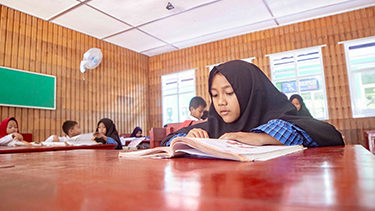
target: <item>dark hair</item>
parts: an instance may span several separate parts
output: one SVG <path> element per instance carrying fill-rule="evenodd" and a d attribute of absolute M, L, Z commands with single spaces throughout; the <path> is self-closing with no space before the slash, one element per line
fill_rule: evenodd
<path fill-rule="evenodd" d="M 199 106 L 203 106 L 205 108 L 207 105 L 205 101 L 202 97 L 196 96 L 197 97 L 193 97 L 190 102 L 189 105 L 189 111 L 192 106 L 195 109 L 199 107 Z"/>
<path fill-rule="evenodd" d="M 64 122 L 62 126 L 62 128 L 65 134 L 68 135 L 69 130 L 74 128 L 74 126 L 78 124 L 76 121 L 68 120 Z"/>
<path fill-rule="evenodd" d="M 202 120 L 206 120 L 204 119 L 208 118 L 208 112 L 209 114 L 208 110 L 205 110 L 203 113 L 202 117 L 201 118 Z"/>

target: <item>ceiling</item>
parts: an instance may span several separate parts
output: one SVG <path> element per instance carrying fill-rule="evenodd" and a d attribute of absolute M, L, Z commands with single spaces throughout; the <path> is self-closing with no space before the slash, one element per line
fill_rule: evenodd
<path fill-rule="evenodd" d="M 375 0 L 169 0 L 175 8 L 168 11 L 166 8 L 168 1 L 162 0 L 0 0 L 0 3 L 6 6 L 45 20 L 117 45 L 148 56 L 152 56 L 206 43 L 252 32 L 326 16 L 331 15 L 375 5 Z"/>

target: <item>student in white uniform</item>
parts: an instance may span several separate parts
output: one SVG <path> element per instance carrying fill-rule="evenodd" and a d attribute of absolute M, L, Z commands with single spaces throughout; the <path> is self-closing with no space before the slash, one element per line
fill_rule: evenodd
<path fill-rule="evenodd" d="M 193 120 L 197 121 L 202 119 L 201 118 L 205 109 L 207 105 L 203 98 L 198 96 L 192 98 L 189 105 L 190 115 L 187 119 L 188 120 Z"/>
<path fill-rule="evenodd" d="M 19 132 L 19 127 L 17 122 L 15 118 L 14 117 L 10 117 L 3 120 L 0 125 L 0 146 L 15 146 L 20 145 L 20 146 L 30 144 L 27 142 L 23 141 L 23 137 Z"/>
<path fill-rule="evenodd" d="M 80 126 L 79 125 L 76 121 L 68 120 L 63 123 L 62 128 L 64 132 L 67 136 L 59 137 L 55 135 L 52 135 L 45 140 L 45 142 L 64 142 L 69 139 L 73 137 L 81 134 Z"/>

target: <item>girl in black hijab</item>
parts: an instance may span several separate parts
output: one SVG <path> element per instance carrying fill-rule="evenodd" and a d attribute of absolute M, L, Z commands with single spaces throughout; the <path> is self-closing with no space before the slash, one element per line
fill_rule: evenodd
<path fill-rule="evenodd" d="M 115 125 L 112 120 L 107 118 L 104 118 L 100 120 L 97 125 L 96 133 L 94 133 L 94 139 L 96 142 L 100 142 L 106 144 L 117 144 L 116 149 L 122 149 L 122 145 L 117 131 Z"/>
<path fill-rule="evenodd" d="M 132 137 L 142 137 L 142 129 L 140 127 L 136 127 L 133 131 L 131 135 L 129 136 Z"/>
<path fill-rule="evenodd" d="M 291 96 L 289 100 L 297 109 L 299 117 L 300 116 L 305 116 L 312 117 L 311 113 L 310 113 L 305 104 L 301 96 L 297 94 L 295 94 Z"/>
<path fill-rule="evenodd" d="M 302 144 L 307 147 L 343 145 L 342 136 L 332 125 L 309 117 L 298 116 L 296 108 L 275 87 L 258 67 L 244 61 L 236 60 L 227 62 L 218 66 L 214 67 L 209 76 L 209 91 L 211 98 L 211 103 L 207 122 L 202 123 L 187 127 L 170 134 L 162 141 L 162 145 L 168 146 L 171 139 L 175 136 L 183 136 L 201 138 L 217 138 L 235 140 L 249 144 L 256 145 L 279 144 L 291 145 Z"/>

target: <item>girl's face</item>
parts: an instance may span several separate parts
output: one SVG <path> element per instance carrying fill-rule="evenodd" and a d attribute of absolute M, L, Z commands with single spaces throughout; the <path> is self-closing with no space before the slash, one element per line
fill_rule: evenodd
<path fill-rule="evenodd" d="M 142 135 L 142 131 L 138 131 L 136 135 L 136 137 L 141 137 Z"/>
<path fill-rule="evenodd" d="M 216 112 L 222 117 L 223 121 L 227 123 L 231 123 L 237 120 L 240 116 L 240 106 L 236 95 L 231 85 L 227 80 L 222 74 L 219 73 L 214 76 L 212 83 L 211 89 L 210 90 L 212 95 L 212 99 Z"/>
<path fill-rule="evenodd" d="M 18 126 L 16 122 L 17 121 L 11 120 L 9 121 L 8 122 L 6 130 L 7 134 L 9 134 L 17 132 Z"/>
<path fill-rule="evenodd" d="M 105 123 L 100 122 L 99 126 L 98 127 L 98 132 L 99 132 L 105 135 L 106 133 L 106 128 L 104 124 Z"/>
<path fill-rule="evenodd" d="M 296 98 L 295 97 L 292 101 L 292 104 L 296 107 L 298 111 L 302 108 L 301 107 L 299 100 Z"/>

